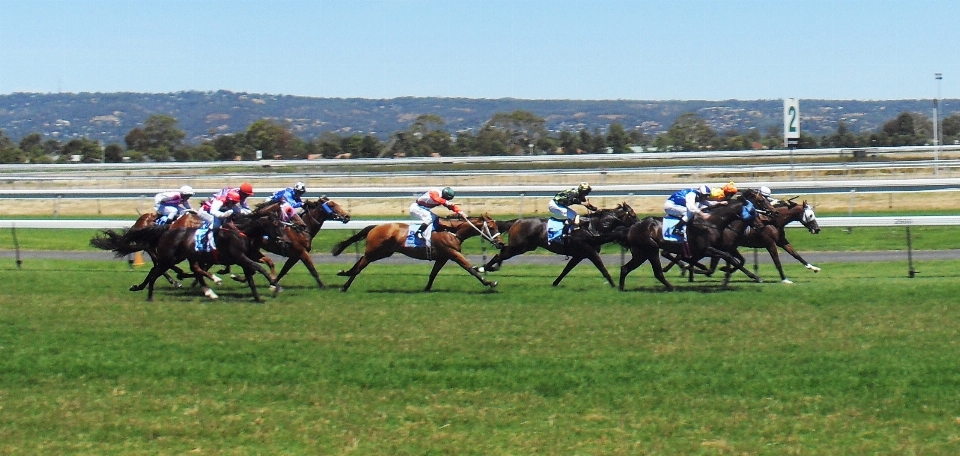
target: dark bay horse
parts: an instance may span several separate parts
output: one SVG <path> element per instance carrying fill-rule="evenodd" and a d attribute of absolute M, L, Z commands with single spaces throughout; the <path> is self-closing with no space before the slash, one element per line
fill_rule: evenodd
<path fill-rule="evenodd" d="M 433 231 L 430 236 L 431 248 L 405 246 L 410 224 L 394 223 L 367 226 L 356 234 L 334 246 L 331 253 L 336 257 L 348 246 L 362 239 L 366 239 L 365 252 L 350 270 L 337 272 L 339 276 L 349 277 L 341 291 L 346 291 L 361 271 L 371 263 L 391 256 L 395 253 L 401 253 L 409 257 L 422 260 L 431 260 L 435 262 L 424 291 L 430 290 L 438 273 L 447 262 L 452 260 L 480 281 L 484 286 L 495 287 L 498 283 L 487 281 L 473 268 L 461 252 L 461 247 L 464 240 L 476 235 L 480 235 L 499 249 L 503 246 L 496 222 L 486 215 L 482 217 L 471 217 L 465 220 L 444 220 L 450 231 Z"/>
<path fill-rule="evenodd" d="M 736 240 L 740 246 L 752 248 L 763 248 L 768 251 L 780 275 L 782 283 L 789 284 L 793 283 L 785 275 L 779 258 L 778 247 L 783 249 L 805 266 L 808 270 L 819 272 L 820 268 L 811 264 L 802 258 L 795 250 L 786 237 L 784 227 L 790 223 L 799 222 L 812 234 L 817 234 L 821 231 L 813 209 L 805 200 L 801 205 L 790 200 L 777 205 L 765 216 L 761 217 L 763 224 L 762 229 L 749 230 Z M 736 252 L 737 256 L 742 260 L 743 256 Z"/>
<path fill-rule="evenodd" d="M 723 283 L 725 287 L 733 270 L 740 270 L 755 280 L 760 279 L 744 268 L 743 263 L 730 253 L 736 246 L 730 241 L 731 236 L 724 236 L 724 232 L 728 230 L 734 232 L 733 239 L 735 239 L 737 230 L 746 229 L 746 224 L 742 217 L 743 201 L 735 201 L 730 204 L 713 209 L 709 214 L 709 220 L 696 215 L 688 224 L 687 233 L 689 252 L 685 252 L 682 243 L 664 241 L 662 232 L 663 219 L 659 217 L 646 217 L 630 227 L 620 242 L 631 251 L 632 258 L 620 268 L 619 289 L 624 290 L 626 275 L 647 261 L 651 264 L 655 277 L 671 292 L 675 287 L 666 280 L 660 259 L 661 251 L 693 260 L 709 256 L 715 256 L 723 259 L 735 267 L 729 268 Z"/>
<path fill-rule="evenodd" d="M 556 287 L 568 273 L 584 259 L 589 259 L 607 280 L 610 285 L 614 286 L 613 280 L 602 261 L 599 252 L 602 245 L 615 240 L 629 226 L 637 222 L 637 214 L 625 201 L 612 209 L 603 209 L 581 216 L 581 224 L 585 227 L 572 231 L 567 242 L 548 242 L 547 226 L 549 218 L 526 218 L 500 223 L 500 227 L 507 230 L 507 245 L 486 264 L 482 268 L 478 268 L 479 272 L 499 270 L 504 260 L 541 248 L 554 253 L 571 257 L 562 271 L 552 284 Z"/>
<path fill-rule="evenodd" d="M 154 246 L 157 254 L 154 264 L 142 284 L 130 287 L 131 291 L 137 291 L 148 287 L 147 301 L 152 301 L 155 281 L 165 272 L 181 261 L 188 261 L 195 277 L 200 283 L 206 296 L 216 300 L 217 295 L 205 285 L 204 278 L 211 278 L 219 284 L 220 280 L 206 271 L 205 267 L 214 264 L 239 264 L 243 269 L 255 301 L 262 301 L 254 282 L 254 272 L 259 272 L 267 278 L 275 292 L 280 290 L 275 279 L 260 265 L 249 258 L 248 253 L 257 252 L 264 236 L 276 236 L 280 228 L 279 218 L 272 214 L 253 217 L 238 216 L 236 222 L 226 221 L 213 237 L 218 248 L 211 252 L 197 251 L 195 241 L 196 227 L 175 228 L 170 225 L 148 227 L 143 229 L 126 231 L 120 241 L 112 249 L 120 257 L 139 250 L 143 250 L 142 246 Z"/>
<path fill-rule="evenodd" d="M 264 243 L 262 249 L 287 258 L 276 278 L 278 282 L 294 266 L 299 262 L 303 263 L 321 289 L 325 288 L 312 260 L 310 253 L 312 246 L 312 241 L 320 231 L 325 221 L 334 220 L 346 223 L 350 221 L 350 216 L 340 205 L 326 197 L 322 196 L 316 201 L 303 201 L 303 210 L 298 216 L 296 222 L 284 224 L 283 230 L 285 235 L 280 238 L 270 237 Z M 259 206 L 253 211 L 257 214 L 278 210 L 279 203 Z M 262 256 L 257 261 L 268 264 L 272 274 L 275 270 L 273 263 L 268 257 Z"/>

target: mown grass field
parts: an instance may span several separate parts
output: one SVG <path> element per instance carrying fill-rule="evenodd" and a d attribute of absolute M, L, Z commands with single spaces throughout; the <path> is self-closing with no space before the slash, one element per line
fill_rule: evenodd
<path fill-rule="evenodd" d="M 156 303 L 125 289 L 145 274 L 121 261 L 31 260 L 19 271 L 10 263 L 0 267 L 0 453 L 175 454 L 908 454 L 957 454 L 960 450 L 960 307 L 960 261 L 920 262 L 921 276 L 906 279 L 902 264 L 825 264 L 818 275 L 789 263 L 787 272 L 797 284 L 735 282 L 724 291 L 713 278 L 690 285 L 672 277 L 681 291 L 662 293 L 646 266 L 630 275 L 630 291 L 619 292 L 606 286 L 593 268 L 579 267 L 557 288 L 549 286 L 560 267 L 515 265 L 496 274 L 501 286 L 490 293 L 455 266 L 443 269 L 432 293 L 421 293 L 430 265 L 373 264 L 347 293 L 316 289 L 302 266 L 284 280 L 287 290 L 261 305 L 253 304 L 244 285 L 231 283 L 219 288 L 219 302 L 202 300 L 198 292 L 159 284 Z M 320 265 L 321 276 L 333 286 L 343 283 L 334 273 L 341 265 Z M 774 277 L 773 267 L 761 264 L 761 274 Z"/>

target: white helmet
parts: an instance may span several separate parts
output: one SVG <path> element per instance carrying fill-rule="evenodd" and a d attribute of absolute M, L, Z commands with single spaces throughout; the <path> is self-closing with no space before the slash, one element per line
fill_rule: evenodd
<path fill-rule="evenodd" d="M 771 195 L 771 191 L 769 187 L 765 186 L 761 186 L 758 190 L 758 192 L 761 196 L 766 197 L 770 197 Z"/>
<path fill-rule="evenodd" d="M 296 182 L 293 187 L 294 192 L 304 193 L 306 190 L 305 184 L 302 182 Z"/>
<path fill-rule="evenodd" d="M 194 195 L 194 191 L 191 186 L 187 185 L 183 185 L 179 190 L 180 194 L 184 196 L 190 196 Z"/>
<path fill-rule="evenodd" d="M 700 195 L 707 196 L 711 195 L 711 188 L 706 185 L 701 185 L 697 190 L 697 191 Z"/>

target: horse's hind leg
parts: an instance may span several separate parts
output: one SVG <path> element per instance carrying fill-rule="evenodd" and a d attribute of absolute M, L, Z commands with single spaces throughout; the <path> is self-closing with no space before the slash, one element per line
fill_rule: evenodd
<path fill-rule="evenodd" d="M 435 279 L 439 272 L 448 260 L 446 259 L 437 259 L 434 263 L 431 272 L 429 276 L 428 282 L 424 290 L 425 291 L 430 291 Z M 470 272 L 475 272 L 474 270 Z"/>
<path fill-rule="evenodd" d="M 338 276 L 346 276 L 349 278 L 342 287 L 341 290 L 342 292 L 346 292 L 349 288 L 352 283 L 359 274 L 369 263 L 366 258 L 366 255 L 364 255 L 356 262 L 350 270 L 344 271 L 342 270 L 337 273 Z"/>
<path fill-rule="evenodd" d="M 552 285 L 557 287 L 562 280 L 577 264 L 585 258 L 582 256 L 573 256 L 567 263 L 561 273 L 554 281 Z M 611 278 L 611 286 L 613 285 Z"/>

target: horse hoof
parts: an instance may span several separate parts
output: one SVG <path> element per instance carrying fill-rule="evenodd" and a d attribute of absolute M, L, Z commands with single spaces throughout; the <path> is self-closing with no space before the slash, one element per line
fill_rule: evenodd
<path fill-rule="evenodd" d="M 136 285 L 132 285 L 134 286 L 130 286 L 129 291 L 133 291 L 134 292 L 142 290 Z"/>
<path fill-rule="evenodd" d="M 498 282 L 496 281 L 494 281 L 489 284 L 490 288 L 495 288 L 498 284 Z"/>
<path fill-rule="evenodd" d="M 793 282 L 788 279 L 785 279 L 781 281 L 781 283 L 786 284 L 793 284 Z"/>
<path fill-rule="evenodd" d="M 335 275 L 342 276 L 349 276 L 349 275 L 345 270 L 341 270 Z"/>
<path fill-rule="evenodd" d="M 204 292 L 204 296 L 208 297 L 210 299 L 214 300 L 218 299 L 218 295 L 211 289 L 207 288 Z"/>
<path fill-rule="evenodd" d="M 483 274 L 486 272 L 484 267 L 482 266 L 478 266 L 480 267 L 473 267 L 474 271 L 479 272 L 477 273 Z"/>
<path fill-rule="evenodd" d="M 183 287 L 183 284 L 180 282 L 175 282 L 174 285 L 175 288 L 179 289 Z"/>
<path fill-rule="evenodd" d="M 213 279 L 214 283 L 218 285 L 222 285 L 223 282 L 221 278 L 215 275 L 214 274 Z"/>

